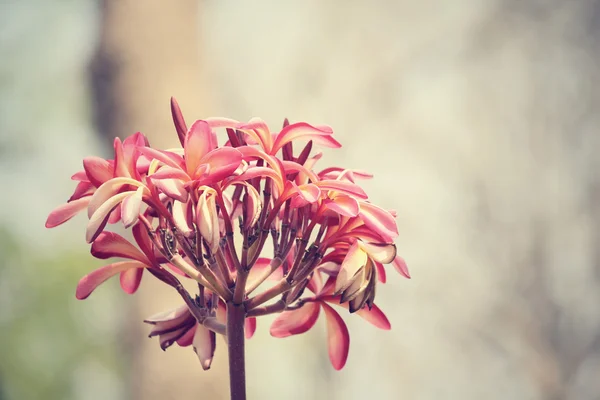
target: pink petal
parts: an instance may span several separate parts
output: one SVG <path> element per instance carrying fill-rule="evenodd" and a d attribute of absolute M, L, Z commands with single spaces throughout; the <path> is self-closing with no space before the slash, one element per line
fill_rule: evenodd
<path fill-rule="evenodd" d="M 130 227 L 138 221 L 141 207 L 142 205 L 142 200 L 145 187 L 141 186 L 132 194 L 124 199 L 121 205 L 121 218 L 126 229 Z"/>
<path fill-rule="evenodd" d="M 214 354 L 216 346 L 216 337 L 214 332 L 208 329 L 201 325 L 197 325 L 196 331 L 194 335 L 193 342 L 193 347 L 199 359 L 202 366 L 203 370 L 207 370 L 210 368 Z"/>
<path fill-rule="evenodd" d="M 351 217 L 357 216 L 359 212 L 359 204 L 357 200 L 353 197 L 345 195 L 337 195 L 332 199 L 324 201 L 324 207 L 340 215 Z"/>
<path fill-rule="evenodd" d="M 211 130 L 207 122 L 202 120 L 197 120 L 190 128 L 186 136 L 184 148 L 184 156 L 186 165 L 186 169 L 189 176 L 192 176 L 198 167 L 200 161 L 209 151 L 213 150 L 212 143 L 212 135 Z"/>
<path fill-rule="evenodd" d="M 389 321 L 385 315 L 377 305 L 373 304 L 370 310 L 368 306 L 364 306 L 361 310 L 356 311 L 356 314 L 378 328 L 385 330 L 391 330 L 391 325 Z M 349 310 L 349 303 L 340 303 L 340 299 L 339 296 L 321 296 L 320 299 L 327 302 L 344 308 Z"/>
<path fill-rule="evenodd" d="M 105 182 L 113 177 L 113 171 L 114 167 L 106 160 L 99 157 L 92 156 L 84 158 L 83 163 L 84 168 L 86 175 L 89 180 L 95 187 L 99 187 Z"/>
<path fill-rule="evenodd" d="M 120 139 L 117 136 L 114 140 L 114 150 L 115 154 L 114 165 L 114 169 L 113 176 L 117 177 L 132 177 L 131 171 L 133 170 L 133 165 L 129 165 L 131 160 L 128 160 L 124 153 L 123 145 Z"/>
<path fill-rule="evenodd" d="M 356 312 L 356 314 L 360 316 L 375 326 L 381 329 L 386 330 L 391 330 L 391 325 L 385 314 L 373 303 L 370 310 L 368 306 L 366 306 Z"/>
<path fill-rule="evenodd" d="M 91 243 L 99 234 L 107 223 L 110 212 L 126 197 L 136 192 L 123 192 L 112 197 L 99 207 L 89 220 L 86 230 L 86 239 L 87 243 Z"/>
<path fill-rule="evenodd" d="M 374 261 L 385 264 L 388 264 L 392 262 L 396 256 L 396 247 L 394 244 L 384 243 L 376 243 L 362 242 L 362 241 L 358 243 L 363 249 Z"/>
<path fill-rule="evenodd" d="M 241 163 L 242 159 L 242 155 L 239 150 L 231 147 L 222 147 L 214 150 L 210 152 L 202 159 L 200 163 L 209 165 L 209 174 L 211 182 L 216 182 L 226 177 L 231 176 Z M 197 179 L 200 176 L 193 176 Z"/>
<path fill-rule="evenodd" d="M 86 298 L 101 284 L 111 277 L 126 270 L 137 268 L 144 268 L 146 265 L 137 261 L 124 261 L 107 265 L 98 269 L 83 277 L 78 283 L 76 293 L 76 298 L 81 300 Z"/>
<path fill-rule="evenodd" d="M 255 332 L 256 328 L 256 318 L 252 317 L 250 317 L 245 319 L 245 338 L 248 339 L 252 338 Z"/>
<path fill-rule="evenodd" d="M 265 151 L 269 151 L 271 149 L 272 141 L 272 137 L 268 127 L 264 121 L 258 118 L 252 118 L 248 123 L 244 123 L 236 125 L 236 129 L 240 130 L 246 133 L 254 139 Z"/>
<path fill-rule="evenodd" d="M 136 292 L 140 285 L 143 274 L 143 268 L 135 268 L 133 269 L 125 270 L 120 273 L 120 284 L 122 289 L 128 294 L 132 294 Z"/>
<path fill-rule="evenodd" d="M 88 181 L 80 181 L 77 185 L 75 190 L 71 197 L 69 198 L 68 202 L 70 202 L 92 194 L 95 190 L 95 189 L 94 185 Z"/>
<path fill-rule="evenodd" d="M 381 263 L 377 262 L 375 262 L 375 264 L 377 271 L 377 275 L 378 281 L 384 284 L 386 283 L 386 271 L 384 267 Z"/>
<path fill-rule="evenodd" d="M 152 180 L 161 179 L 176 179 L 181 180 L 185 182 L 191 179 L 186 172 L 181 169 L 168 166 L 163 166 L 156 172 L 151 175 Z"/>
<path fill-rule="evenodd" d="M 184 161 L 181 156 L 172 152 L 154 149 L 149 147 L 142 147 L 137 149 L 141 152 L 140 153 L 152 160 L 156 159 L 160 161 L 166 165 L 173 168 L 180 169 L 184 167 Z"/>
<path fill-rule="evenodd" d="M 159 179 L 157 180 L 153 180 L 153 182 L 157 189 L 158 189 L 167 196 L 184 203 L 187 202 L 188 196 L 188 192 L 185 187 L 183 181 L 176 179 Z"/>
<path fill-rule="evenodd" d="M 121 257 L 139 261 L 145 264 L 149 264 L 147 257 L 131 243 L 123 237 L 113 232 L 101 232 L 91 246 L 91 254 L 98 259 L 105 259 L 113 257 Z"/>
<path fill-rule="evenodd" d="M 228 183 L 232 184 L 238 182 L 243 182 L 258 177 L 268 177 L 272 179 L 280 193 L 283 192 L 284 188 L 283 178 L 279 175 L 273 169 L 266 167 L 252 167 L 247 169 L 247 171 L 240 175 L 235 178 Z"/>
<path fill-rule="evenodd" d="M 411 279 L 406 263 L 402 257 L 398 256 L 397 255 L 393 261 L 393 264 L 397 271 L 401 274 L 407 278 Z"/>
<path fill-rule="evenodd" d="M 290 311 L 285 311 L 278 316 L 271 325 L 270 334 L 275 337 L 281 338 L 306 332 L 313 326 L 318 318 L 320 307 L 318 302 L 308 302 L 298 309 Z"/>
<path fill-rule="evenodd" d="M 179 346 L 184 347 L 190 346 L 193 342 L 193 340 L 198 324 L 196 324 L 191 328 L 181 337 L 176 341 Z"/>
<path fill-rule="evenodd" d="M 83 171 L 79 171 L 71 176 L 71 180 L 80 181 L 89 181 L 89 180 L 85 171 L 84 169 Z"/>
<path fill-rule="evenodd" d="M 367 202 L 361 202 L 360 209 L 360 214 L 359 214 L 365 225 L 383 237 L 387 241 L 393 241 L 398 235 L 398 229 L 395 221 L 392 215 L 388 212 L 379 207 Z"/>
<path fill-rule="evenodd" d="M 344 290 L 351 284 L 353 279 L 360 270 L 364 267 L 367 262 L 367 255 L 359 246 L 358 241 L 357 240 L 350 248 L 342 264 L 336 280 L 335 293 L 339 293 L 340 291 Z"/>
<path fill-rule="evenodd" d="M 320 127 L 315 127 L 304 122 L 299 122 L 287 126 L 279 133 L 270 153 L 274 154 L 287 143 L 300 138 L 308 140 L 312 140 L 316 143 L 330 147 L 338 148 L 342 146 L 336 141 L 331 136 L 333 132 L 331 128 L 326 126 Z"/>
<path fill-rule="evenodd" d="M 316 183 L 321 189 L 326 190 L 333 191 L 341 193 L 350 195 L 360 199 L 365 199 L 368 197 L 364 191 L 361 187 L 353 183 L 347 181 L 331 180 L 323 180 Z"/>
<path fill-rule="evenodd" d="M 124 185 L 131 185 L 137 187 L 143 186 L 142 183 L 133 179 L 124 177 L 117 177 L 104 182 L 93 194 L 88 207 L 88 217 L 91 217 L 96 211 L 102 205 L 110 198 L 119 192 Z"/>
<path fill-rule="evenodd" d="M 58 226 L 62 224 L 70 219 L 78 213 L 87 207 L 90 201 L 91 196 L 88 196 L 75 200 L 62 205 L 54 209 L 49 215 L 46 221 L 45 226 L 47 228 L 52 228 Z"/>
<path fill-rule="evenodd" d="M 153 244 L 150 238 L 147 230 L 143 224 L 142 223 L 135 224 L 132 229 L 132 233 L 137 244 L 142 253 L 149 259 L 154 260 Z"/>
<path fill-rule="evenodd" d="M 328 347 L 329 357 L 333 367 L 337 370 L 341 370 L 344 366 L 347 360 L 349 350 L 350 340 L 349 333 L 345 323 L 336 311 L 330 306 L 324 302 L 321 302 L 327 321 Z"/>

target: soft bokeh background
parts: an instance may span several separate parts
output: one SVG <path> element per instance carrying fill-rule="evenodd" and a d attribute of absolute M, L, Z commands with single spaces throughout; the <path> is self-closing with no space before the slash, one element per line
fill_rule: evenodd
<path fill-rule="evenodd" d="M 176 295 L 149 280 L 133 298 L 120 292 L 117 281 L 106 284 L 85 302 L 75 301 L 74 288 L 79 277 L 99 264 L 90 257 L 83 237 L 84 217 L 49 232 L 42 227 L 47 213 L 71 194 L 70 174 L 80 169 L 82 157 L 92 154 L 108 156 L 112 137 L 143 131 L 155 145 L 173 146 L 175 137 L 169 116 L 168 97 L 176 95 L 188 119 L 219 115 L 244 120 L 258 115 L 276 128 L 284 118 L 330 124 L 345 147 L 326 154 L 330 163 L 371 170 L 376 178 L 365 185 L 375 203 L 398 210 L 399 250 L 408 262 L 413 278 L 410 282 L 393 273 L 377 297 L 394 329 L 384 333 L 348 315 L 352 342 L 346 369 L 336 373 L 328 364 L 323 321 L 306 335 L 281 340 L 268 337 L 269 318 L 260 319 L 258 333 L 247 345 L 249 398 L 260 399 L 578 399 L 600 398 L 600 172 L 599 95 L 600 1 L 518 0 L 283 1 L 35 0 L 1 0 L 0 5 L 0 225 L 0 400 L 59 399 L 224 399 L 227 395 L 226 361 L 222 342 L 211 371 L 202 372 L 191 349 L 172 348 L 163 354 L 155 340 L 147 339 L 143 317 L 179 303 Z"/>

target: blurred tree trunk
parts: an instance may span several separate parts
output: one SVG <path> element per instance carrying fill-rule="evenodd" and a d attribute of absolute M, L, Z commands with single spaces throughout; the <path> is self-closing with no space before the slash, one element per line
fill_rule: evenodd
<path fill-rule="evenodd" d="M 145 133 L 153 145 L 159 147 L 171 147 L 178 144 L 170 115 L 169 100 L 171 96 L 176 96 L 188 120 L 208 114 L 201 92 L 202 88 L 199 55 L 198 26 L 199 4 L 197 0 L 184 0 L 168 3 L 157 0 L 149 0 L 142 3 L 134 0 L 105 0 L 102 4 L 98 51 L 91 67 L 91 83 L 96 106 L 94 111 L 98 130 L 110 140 L 116 136 L 123 138 L 138 131 Z M 191 348 L 181 349 L 175 346 L 163 354 L 156 339 L 147 339 L 148 327 L 141 322 L 145 317 L 180 304 L 177 295 L 147 275 L 139 292 L 132 298 L 126 298 L 127 304 L 135 304 L 126 323 L 123 345 L 125 354 L 130 358 L 130 375 L 125 378 L 131 386 L 131 398 L 148 400 L 152 399 L 225 398 L 227 387 L 224 361 L 216 360 L 211 371 L 203 372 Z"/>

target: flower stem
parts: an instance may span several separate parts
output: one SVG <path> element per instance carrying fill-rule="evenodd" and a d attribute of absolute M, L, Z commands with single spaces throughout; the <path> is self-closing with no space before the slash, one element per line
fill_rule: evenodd
<path fill-rule="evenodd" d="M 244 326 L 245 318 L 245 308 L 243 304 L 235 304 L 232 302 L 228 302 L 226 307 L 227 311 L 227 337 L 229 364 L 230 388 L 230 396 L 231 400 L 246 400 L 245 379 L 245 352 L 244 348 L 245 342 Z"/>

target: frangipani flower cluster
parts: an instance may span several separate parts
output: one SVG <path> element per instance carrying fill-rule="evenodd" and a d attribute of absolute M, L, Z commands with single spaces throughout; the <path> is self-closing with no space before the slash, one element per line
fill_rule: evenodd
<path fill-rule="evenodd" d="M 83 159 L 83 170 L 71 176 L 78 184 L 68 202 L 52 211 L 45 224 L 49 228 L 58 226 L 83 210 L 89 218 L 85 235 L 93 256 L 100 259 L 121 258 L 84 276 L 77 285 L 76 298 L 85 299 L 103 282 L 118 274 L 124 292 L 131 294 L 137 290 L 144 275 L 150 274 L 178 291 L 184 301 L 180 307 L 149 318 L 145 321 L 153 326 L 149 336 L 157 336 L 163 350 L 176 343 L 180 346 L 193 346 L 204 369 L 210 368 L 218 335 L 227 335 L 227 315 L 225 311 L 229 305 L 243 306 L 245 336 L 250 338 L 256 328 L 256 316 L 279 313 L 270 330 L 272 336 L 281 337 L 303 333 L 314 325 L 322 311 L 327 323 L 329 356 L 334 368 L 341 369 L 346 362 L 350 340 L 347 328 L 339 313 L 344 308 L 382 329 L 391 329 L 388 320 L 375 303 L 376 286 L 386 282 L 386 264 L 391 264 L 405 277 L 409 277 L 405 262 L 396 253 L 394 242 L 398 234 L 394 213 L 372 203 L 356 181 L 372 177 L 366 172 L 338 167 L 319 168 L 321 153 L 313 151 L 313 145 L 340 148 L 329 127 L 286 122 L 280 132 L 271 132 L 262 120 L 255 118 L 245 123 L 223 118 L 199 119 L 188 128 L 176 102 L 172 100 L 171 107 L 176 131 L 182 147 L 168 150 L 153 149 L 144 135 L 138 133 L 124 140 L 114 139 L 114 159 L 91 157 Z M 106 229 L 119 224 L 132 231 L 133 241 Z M 192 294 L 181 284 L 182 280 L 194 280 L 199 290 Z M 273 254 L 262 254 L 267 241 L 272 244 Z M 219 146 L 218 133 L 224 134 Z M 306 144 L 297 149 L 299 141 Z M 235 234 L 241 238 L 236 245 Z"/>

